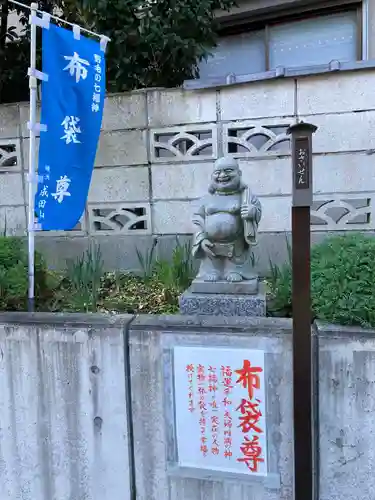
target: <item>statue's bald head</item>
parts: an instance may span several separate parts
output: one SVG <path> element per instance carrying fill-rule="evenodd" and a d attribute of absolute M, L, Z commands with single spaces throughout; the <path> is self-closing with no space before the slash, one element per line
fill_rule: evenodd
<path fill-rule="evenodd" d="M 216 170 L 231 169 L 239 171 L 240 170 L 238 160 L 231 156 L 226 156 L 222 157 L 217 160 L 216 161 L 214 165 L 214 171 Z"/>
<path fill-rule="evenodd" d="M 239 167 L 239 164 L 237 160 L 231 156 L 227 156 L 219 159 L 215 162 L 213 171 L 212 176 L 212 182 L 209 189 L 210 193 L 216 192 L 223 193 L 236 191 L 241 189 L 241 177 L 242 173 Z"/>

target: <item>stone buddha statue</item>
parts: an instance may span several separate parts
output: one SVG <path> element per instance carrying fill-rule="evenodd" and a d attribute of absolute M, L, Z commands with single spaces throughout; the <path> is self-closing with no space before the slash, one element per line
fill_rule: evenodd
<path fill-rule="evenodd" d="M 231 157 L 223 157 L 215 162 L 211 183 L 208 190 L 208 194 L 201 199 L 198 209 L 193 217 L 193 223 L 197 227 L 193 247 L 193 255 L 201 261 L 197 280 L 208 282 L 223 281 L 237 283 L 247 280 L 257 279 L 253 269 L 252 258 L 252 247 L 257 244 L 258 227 L 262 214 L 262 208 L 259 200 L 242 181 L 242 174 L 237 160 Z"/>

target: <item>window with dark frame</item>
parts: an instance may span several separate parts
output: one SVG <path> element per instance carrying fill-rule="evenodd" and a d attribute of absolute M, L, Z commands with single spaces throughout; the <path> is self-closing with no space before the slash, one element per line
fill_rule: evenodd
<path fill-rule="evenodd" d="M 200 63 L 200 79 L 207 79 L 226 76 L 230 74 L 243 75 L 263 72 L 280 67 L 293 68 L 328 64 L 332 61 L 351 62 L 362 59 L 362 3 L 357 2 L 340 8 L 328 8 L 296 14 L 292 16 L 280 16 L 276 19 L 253 23 L 243 23 L 232 26 L 228 25 L 221 30 L 218 46 L 211 50 L 211 55 L 207 60 Z"/>

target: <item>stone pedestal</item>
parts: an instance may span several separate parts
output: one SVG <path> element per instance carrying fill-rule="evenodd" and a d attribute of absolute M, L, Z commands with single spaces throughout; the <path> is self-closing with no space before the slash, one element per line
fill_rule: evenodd
<path fill-rule="evenodd" d="M 180 296 L 179 303 L 181 314 L 190 315 L 249 316 L 247 317 L 266 316 L 266 295 L 263 285 L 260 286 L 257 279 L 244 281 L 237 283 L 230 283 L 225 281 L 221 281 L 213 283 L 195 279 L 192 284 L 191 287 Z"/>

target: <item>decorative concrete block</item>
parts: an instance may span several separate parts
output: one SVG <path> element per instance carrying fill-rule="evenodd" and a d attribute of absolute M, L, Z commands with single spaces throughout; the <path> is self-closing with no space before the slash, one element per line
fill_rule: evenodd
<path fill-rule="evenodd" d="M 282 155 L 290 155 L 290 137 L 286 133 L 289 126 L 296 120 L 292 117 L 286 118 L 269 118 L 235 121 L 227 123 L 223 123 L 223 151 L 224 155 L 229 154 L 236 158 L 253 158 L 276 157 Z M 237 147 L 237 152 L 233 152 L 233 146 Z"/>
<path fill-rule="evenodd" d="M 29 118 L 30 108 L 29 103 L 21 103 L 19 107 L 20 124 L 21 136 L 24 137 L 28 137 L 30 136 L 30 132 L 28 128 L 27 123 L 29 122 Z M 40 122 L 41 116 L 41 107 L 40 102 L 37 103 L 36 114 L 36 118 L 37 122 Z M 40 132 L 36 130 L 36 136 L 40 137 Z"/>
<path fill-rule="evenodd" d="M 140 128 L 147 128 L 146 94 L 142 91 L 134 91 L 129 93 L 109 95 L 105 100 L 105 103 L 103 116 L 102 127 L 103 130 L 114 130 Z"/>
<path fill-rule="evenodd" d="M 217 123 L 206 123 L 208 124 L 185 125 L 164 128 L 150 129 L 150 149 L 151 161 L 155 163 L 171 163 L 206 160 L 212 160 L 217 158 L 218 152 Z"/>
<path fill-rule="evenodd" d="M 20 120 L 19 105 L 0 105 L 0 138 L 12 138 L 19 137 L 20 133 Z"/>
<path fill-rule="evenodd" d="M 193 210 L 194 202 L 188 201 L 158 201 L 153 204 L 152 210 L 153 220 L 153 230 L 154 234 L 192 234 L 194 231 L 194 226 L 190 220 Z"/>
<path fill-rule="evenodd" d="M 297 107 L 299 115 L 308 115 L 326 113 L 350 112 L 354 110 L 364 110 L 375 109 L 375 95 L 368 90 L 375 87 L 375 75 L 373 69 L 366 71 L 336 74 L 337 72 L 298 79 L 297 88 Z M 310 118 L 313 123 L 315 122 Z"/>
<path fill-rule="evenodd" d="M 202 294 L 194 293 L 189 289 L 181 295 L 179 300 L 180 312 L 185 315 L 202 315 L 225 316 L 242 316 L 253 317 L 266 316 L 266 296 L 262 293 L 254 295 L 241 295 L 219 294 Z"/>
<path fill-rule="evenodd" d="M 166 90 L 151 90 L 147 92 L 147 101 L 149 122 L 149 126 L 154 127 L 159 127 L 179 124 L 198 123 L 216 121 L 216 92 L 213 90 L 194 92 L 185 91 L 181 89 L 170 89 Z"/>
<path fill-rule="evenodd" d="M 324 155 L 316 155 L 313 159 L 313 187 L 316 194 L 321 194 L 326 192 L 347 193 L 366 191 L 375 191 L 375 176 L 370 174 L 373 168 L 374 162 L 374 156 L 364 153 L 351 153 L 336 155 L 332 154 Z"/>
<path fill-rule="evenodd" d="M 22 168 L 20 139 L 16 138 L 12 139 L 0 139 L 0 171 L 13 172 L 20 171 Z"/>
<path fill-rule="evenodd" d="M 98 168 L 94 169 L 92 180 L 89 193 L 88 201 L 97 203 L 106 202 L 125 202 L 148 201 L 149 197 L 149 182 L 148 167 L 130 167 Z"/>
<path fill-rule="evenodd" d="M 110 236 L 117 235 L 131 235 L 138 236 L 152 233 L 150 204 L 146 202 L 139 202 L 135 203 L 88 203 L 88 209 L 89 230 L 91 234 L 106 235 Z"/>
<path fill-rule="evenodd" d="M 213 162 L 201 162 L 197 163 L 187 163 L 183 164 L 179 163 L 174 164 L 152 165 L 151 169 L 152 175 L 152 180 L 153 196 L 154 200 L 161 199 L 185 199 L 199 198 L 207 193 L 207 188 L 213 169 Z"/>
<path fill-rule="evenodd" d="M 311 122 L 319 128 L 313 138 L 313 153 L 322 153 L 353 152 L 375 150 L 375 111 L 366 111 L 368 112 L 356 113 L 332 114 L 323 114 L 312 117 L 300 115 L 300 119 L 307 122 Z"/>
<path fill-rule="evenodd" d="M 110 132 L 103 132 L 100 137 L 95 166 L 110 166 L 133 165 L 147 164 L 147 142 L 146 140 L 147 136 L 146 131 L 138 130 L 131 130 L 133 131 Z"/>
<path fill-rule="evenodd" d="M 6 226 L 7 235 L 19 236 L 23 236 L 25 233 L 27 225 L 25 206 L 19 206 L 15 207 L 11 206 L 6 207 L 0 207 L 0 231 L 2 232 Z"/>
<path fill-rule="evenodd" d="M 23 158 L 23 168 L 24 170 L 28 170 L 29 166 L 29 143 L 30 141 L 27 137 L 26 139 L 22 139 L 21 146 L 22 154 L 21 158 Z M 39 154 L 40 138 L 38 137 L 37 136 L 36 143 L 36 165 L 38 168 Z"/>
<path fill-rule="evenodd" d="M 22 181 L 22 173 L 16 173 L 0 172 L 0 205 L 23 205 L 24 201 Z"/>
<path fill-rule="evenodd" d="M 266 81 L 256 82 L 243 85 L 230 86 L 222 88 L 220 92 L 221 112 L 221 120 L 237 120 L 253 118 L 294 116 L 294 99 L 295 91 L 293 78 L 288 80 Z"/>
<path fill-rule="evenodd" d="M 242 176 L 245 183 L 251 186 L 252 191 L 260 197 L 264 195 L 274 195 L 291 194 L 292 182 L 292 166 L 290 156 L 283 158 L 270 158 L 246 160 L 239 160 L 240 167 L 242 171 Z"/>

